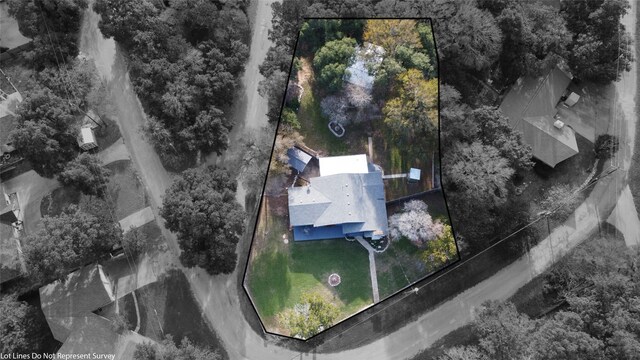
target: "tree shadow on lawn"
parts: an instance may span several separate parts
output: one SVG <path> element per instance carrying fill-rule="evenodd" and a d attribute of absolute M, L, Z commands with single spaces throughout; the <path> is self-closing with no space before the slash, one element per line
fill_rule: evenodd
<path fill-rule="evenodd" d="M 71 186 L 63 186 L 65 187 L 60 187 L 54 190 L 48 195 L 44 196 L 40 204 L 40 211 L 42 216 L 57 216 L 61 214 L 64 209 L 71 205 L 79 205 L 82 195 L 80 191 Z"/>
<path fill-rule="evenodd" d="M 122 160 L 111 163 L 105 166 L 111 171 L 108 187 L 108 191 L 114 202 L 115 212 L 116 219 L 120 220 L 133 213 L 144 208 L 148 205 L 148 200 L 143 186 L 133 168 L 130 160 Z"/>
<path fill-rule="evenodd" d="M 137 290 L 138 298 L 141 314 L 141 325 L 140 333 L 158 340 L 163 340 L 158 336 L 161 333 L 159 323 L 163 324 L 162 329 L 165 335 L 171 335 L 176 343 L 180 343 L 183 338 L 187 337 L 195 344 L 202 347 L 207 347 L 219 351 L 224 359 L 228 357 L 216 333 L 211 329 L 203 316 L 201 307 L 196 300 L 189 285 L 188 280 L 182 271 L 175 269 L 171 269 L 156 282 L 143 287 Z"/>
<path fill-rule="evenodd" d="M 291 292 L 291 280 L 288 269 L 288 260 L 286 255 L 280 252 L 274 251 L 269 251 L 261 254 L 252 261 L 250 272 L 249 283 L 248 283 L 252 299 L 260 315 L 263 319 L 274 316 L 285 308 Z"/>

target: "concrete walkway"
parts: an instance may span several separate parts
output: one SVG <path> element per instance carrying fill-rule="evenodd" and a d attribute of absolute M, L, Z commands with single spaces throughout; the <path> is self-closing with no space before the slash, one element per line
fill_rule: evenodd
<path fill-rule="evenodd" d="M 357 241 L 368 251 L 369 259 L 369 267 L 372 287 L 373 297 L 374 303 L 378 303 L 380 300 L 378 284 L 377 277 L 377 271 L 375 261 L 375 250 L 371 246 L 364 238 L 360 236 L 356 236 Z"/>
<path fill-rule="evenodd" d="M 118 140 L 107 148 L 102 150 L 98 154 L 98 156 L 104 165 L 107 165 L 113 162 L 123 160 L 130 160 L 130 157 L 123 139 L 119 138 Z"/>
<path fill-rule="evenodd" d="M 607 220 L 607 222 L 615 226 L 623 235 L 625 242 L 628 247 L 636 246 L 640 246 L 640 221 L 629 186 L 627 185 L 623 190 L 619 197 L 615 208 Z"/>
<path fill-rule="evenodd" d="M 141 226 L 154 220 L 155 218 L 153 211 L 151 207 L 147 207 L 134 213 L 124 218 L 119 221 L 120 225 L 125 233 L 132 229 L 132 228 L 136 228 Z"/>

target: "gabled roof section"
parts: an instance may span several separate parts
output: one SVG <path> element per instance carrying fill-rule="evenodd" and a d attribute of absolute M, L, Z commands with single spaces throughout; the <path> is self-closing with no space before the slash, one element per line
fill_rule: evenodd
<path fill-rule="evenodd" d="M 289 159 L 289 165 L 296 169 L 299 173 L 303 172 L 309 162 L 312 158 L 311 155 L 296 147 L 293 147 L 287 150 L 287 155 Z"/>
<path fill-rule="evenodd" d="M 124 331 L 121 335 L 115 332 L 111 321 L 93 313 L 88 313 L 86 316 L 78 320 L 74 325 L 69 336 L 58 351 L 59 354 L 64 354 L 69 355 L 76 354 L 80 355 L 93 354 L 114 354 L 114 360 L 128 360 L 133 359 L 136 345 L 144 343 L 157 344 L 154 340 L 129 330 Z"/>
<path fill-rule="evenodd" d="M 532 147 L 533 154 L 541 161 L 554 168 L 558 163 L 575 155 L 579 152 L 574 130 L 567 126 L 563 126 L 560 130 L 553 125 L 554 120 L 547 116 L 537 116 L 535 117 L 527 117 L 522 120 L 517 128 L 522 132 L 524 141 Z"/>
<path fill-rule="evenodd" d="M 572 78 L 559 68 L 555 67 L 545 76 L 537 78 L 530 77 L 520 78 L 505 97 L 499 108 L 508 118 L 512 128 L 519 130 L 523 135 L 523 140 L 532 147 L 533 156 L 553 168 L 560 162 L 578 153 L 577 143 L 574 130 L 564 125 L 561 130 L 553 126 L 555 116 L 557 112 L 556 106 L 570 83 Z"/>
<path fill-rule="evenodd" d="M 40 295 L 41 307 L 55 339 L 62 342 L 66 340 L 75 323 L 84 319 L 91 312 L 114 301 L 114 296 L 111 283 L 100 265 L 94 265 L 85 267 L 68 275 L 64 282 L 59 280 L 40 288 Z"/>
<path fill-rule="evenodd" d="M 536 78 L 530 77 L 520 78 L 512 88 L 502 102 L 499 108 L 509 119 L 512 126 L 515 127 L 519 121 L 526 117 L 543 116 L 548 116 L 552 117 L 557 113 L 556 106 L 572 79 L 563 71 L 556 66 L 545 76 Z"/>
<path fill-rule="evenodd" d="M 311 178 L 309 186 L 295 187 L 289 188 L 289 214 L 291 226 L 310 226 L 318 228 L 338 225 L 342 225 L 342 234 L 372 231 L 381 231 L 386 234 L 388 228 L 384 187 L 381 171 L 362 174 L 340 174 Z"/>

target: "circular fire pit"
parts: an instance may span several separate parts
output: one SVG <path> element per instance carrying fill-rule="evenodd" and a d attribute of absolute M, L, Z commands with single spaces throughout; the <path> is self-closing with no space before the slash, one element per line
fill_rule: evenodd
<path fill-rule="evenodd" d="M 334 273 L 330 275 L 328 279 L 328 282 L 330 286 L 334 287 L 340 284 L 341 283 L 341 279 L 339 275 L 335 273 Z"/>

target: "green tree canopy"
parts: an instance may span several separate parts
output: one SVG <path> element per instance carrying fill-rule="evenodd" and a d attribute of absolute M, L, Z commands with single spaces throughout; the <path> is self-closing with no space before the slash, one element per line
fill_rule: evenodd
<path fill-rule="evenodd" d="M 410 19 L 371 19 L 366 22 L 363 36 L 363 40 L 378 46 L 382 46 L 388 54 L 394 56 L 401 46 L 406 52 L 406 49 L 412 49 L 422 47 L 420 36 L 416 28 L 416 20 Z"/>
<path fill-rule="evenodd" d="M 326 89 L 331 92 L 338 91 L 342 86 L 344 76 L 347 68 L 354 59 L 356 42 L 353 38 L 346 37 L 339 40 L 334 40 L 328 42 L 316 52 L 313 60 L 313 64 L 319 86 Z"/>
<path fill-rule="evenodd" d="M 388 100 L 383 109 L 384 116 L 384 123 L 396 141 L 407 144 L 420 137 L 422 146 L 418 145 L 421 149 L 429 149 L 433 150 L 437 148 L 438 120 L 437 108 L 438 100 L 438 79 L 426 80 L 422 72 L 416 69 L 411 69 L 399 75 L 398 80 L 400 87 L 398 91 L 398 96 Z"/>
<path fill-rule="evenodd" d="M 569 65 L 577 77 L 587 80 L 592 80 L 605 83 L 619 79 L 621 73 L 630 70 L 630 65 L 634 58 L 631 49 L 631 41 L 629 35 L 620 21 L 630 8 L 630 4 L 624 0 L 598 0 L 590 1 L 571 0 L 563 2 L 561 13 L 565 19 L 569 30 L 573 35 L 572 42 L 569 47 Z"/>
<path fill-rule="evenodd" d="M 33 40 L 34 46 L 32 50 L 26 51 L 22 54 L 30 61 L 24 62 L 41 69 L 47 66 L 56 66 L 78 55 L 77 40 L 77 34 L 80 29 L 83 11 L 87 8 L 88 2 L 84 0 L 8 0 L 9 14 L 16 19 L 21 33 Z"/>
<path fill-rule="evenodd" d="M 177 234 L 181 250 L 180 261 L 187 267 L 199 266 L 211 274 L 231 273 L 235 268 L 237 257 L 235 251 L 236 245 L 242 232 L 245 216 L 244 212 L 235 199 L 236 184 L 226 171 L 212 167 L 203 167 L 184 171 L 178 179 L 167 189 L 160 214 L 165 219 L 167 228 Z"/>
<path fill-rule="evenodd" d="M 10 134 L 10 138 L 16 148 L 20 150 L 23 156 L 30 161 L 36 172 L 43 176 L 51 177 L 62 169 L 66 163 L 75 157 L 77 150 L 77 144 L 75 131 L 73 127 L 74 117 L 71 105 L 66 101 L 56 95 L 49 90 L 45 88 L 28 93 L 17 111 L 18 126 Z"/>
<path fill-rule="evenodd" d="M 31 342 L 29 335 L 29 316 L 30 307 L 26 302 L 18 301 L 16 294 L 12 295 L 5 295 L 0 298 L 0 352 L 6 354 L 32 351 L 29 347 Z"/>
<path fill-rule="evenodd" d="M 73 186 L 88 195 L 95 195 L 103 197 L 106 191 L 109 180 L 110 171 L 103 166 L 100 160 L 97 156 L 86 153 L 82 153 L 73 160 L 66 164 L 63 170 L 58 176 L 59 181 L 64 184 Z"/>
<path fill-rule="evenodd" d="M 84 212 L 75 206 L 71 206 L 58 216 L 51 217 L 47 216 L 42 219 L 42 228 L 35 233 L 28 235 L 24 242 L 23 250 L 27 269 L 36 280 L 44 282 L 64 277 L 73 268 L 105 257 L 112 248 L 122 240 L 122 231 L 118 223 L 114 223 L 110 218 L 92 215 Z"/>
<path fill-rule="evenodd" d="M 300 303 L 296 305 L 294 309 L 288 309 L 278 315 L 279 322 L 290 332 L 291 336 L 307 339 L 311 337 L 324 329 L 331 327 L 339 314 L 338 307 L 329 301 L 320 292 L 306 292 L 301 295 Z"/>
<path fill-rule="evenodd" d="M 492 146 L 498 149 L 503 157 L 509 160 L 510 165 L 513 169 L 522 170 L 530 168 L 533 164 L 531 160 L 532 156 L 530 146 L 523 142 L 522 135 L 519 131 L 513 130 L 508 120 L 501 111 L 495 108 L 485 106 L 474 110 L 471 114 L 472 119 L 478 125 L 478 131 L 477 135 L 483 144 Z"/>
<path fill-rule="evenodd" d="M 146 342 L 137 344 L 133 356 L 133 360 L 219 360 L 223 358 L 218 351 L 194 345 L 186 336 L 179 345 L 176 345 L 171 336 L 168 336 L 161 344 L 154 344 Z"/>
<path fill-rule="evenodd" d="M 444 178 L 446 179 L 445 186 L 452 191 L 459 192 L 468 201 L 474 201 L 486 207 L 490 207 L 502 204 L 506 201 L 506 197 L 508 193 L 507 184 L 514 172 L 509 166 L 508 160 L 500 155 L 499 150 L 492 146 L 484 145 L 479 142 L 475 142 L 469 145 L 465 144 L 459 144 L 445 154 Z"/>

